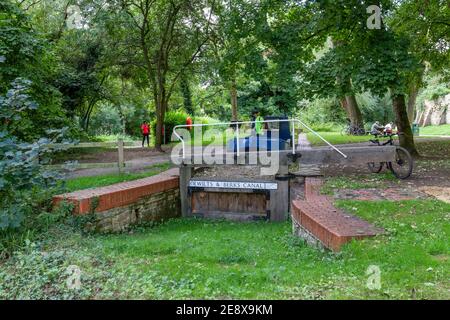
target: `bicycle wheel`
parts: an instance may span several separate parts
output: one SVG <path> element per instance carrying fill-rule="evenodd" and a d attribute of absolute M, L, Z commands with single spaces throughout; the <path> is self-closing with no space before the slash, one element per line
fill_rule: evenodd
<path fill-rule="evenodd" d="M 413 166 L 413 159 L 410 154 L 407 150 L 401 147 L 396 148 L 395 162 L 388 162 L 388 167 L 394 175 L 396 177 L 399 179 L 407 179 L 412 174 Z"/>
<path fill-rule="evenodd" d="M 383 162 L 377 163 L 373 162 L 369 162 L 368 165 L 369 170 L 373 173 L 380 173 L 383 167 Z"/>
<path fill-rule="evenodd" d="M 364 128 L 358 128 L 356 133 L 357 135 L 361 135 L 361 136 L 366 134 L 366 132 Z"/>

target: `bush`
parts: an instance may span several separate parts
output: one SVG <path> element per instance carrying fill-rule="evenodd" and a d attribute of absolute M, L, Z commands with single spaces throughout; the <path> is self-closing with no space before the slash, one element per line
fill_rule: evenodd
<path fill-rule="evenodd" d="M 204 116 L 202 117 L 194 117 L 193 122 L 193 123 L 198 124 L 216 124 L 222 122 L 218 120 L 211 117 Z M 203 135 L 205 131 L 209 129 L 214 129 L 222 131 L 227 129 L 229 127 L 226 125 L 222 125 L 218 126 L 206 126 L 202 127 L 202 133 Z"/>
<path fill-rule="evenodd" d="M 338 100 L 334 99 L 317 99 L 313 101 L 307 101 L 303 103 L 304 105 L 302 109 L 298 112 L 297 116 L 302 120 L 309 126 L 316 126 L 316 128 L 319 128 L 325 124 L 336 123 L 345 123 L 346 114 L 344 109 L 340 105 Z"/>
<path fill-rule="evenodd" d="M 92 116 L 90 123 L 89 129 L 89 133 L 94 136 L 101 135 L 115 135 L 123 133 L 123 126 L 120 115 L 118 111 L 115 107 L 110 104 L 103 104 Z"/>
<path fill-rule="evenodd" d="M 131 136 L 138 137 L 142 136 L 141 135 L 141 124 L 145 121 L 150 122 L 149 113 L 147 107 L 134 107 L 134 112 L 129 114 L 126 119 L 126 133 Z"/>
<path fill-rule="evenodd" d="M 8 242 L 14 246 L 18 244 L 16 240 L 21 238 L 21 232 L 14 232 L 19 230 L 25 219 L 39 209 L 46 202 L 36 200 L 49 198 L 48 190 L 57 186 L 57 181 L 60 177 L 58 173 L 46 169 L 43 165 L 49 162 L 49 155 L 55 150 L 51 145 L 66 134 L 67 128 L 60 130 L 47 130 L 48 137 L 43 137 L 33 143 L 26 143 L 17 138 L 9 129 L 14 126 L 16 121 L 20 121 L 24 111 L 37 109 L 38 105 L 31 101 L 28 94 L 29 81 L 19 79 L 13 82 L 12 87 L 4 97 L 0 97 L 0 238 L 0 244 L 2 251 L 8 248 Z M 70 144 L 65 140 L 67 147 Z"/>
<path fill-rule="evenodd" d="M 182 111 L 170 111 L 166 113 L 164 122 L 165 128 L 165 135 L 166 139 L 165 139 L 164 143 L 168 143 L 171 141 L 171 137 L 173 130 L 173 128 L 177 125 L 182 125 L 186 124 L 186 120 L 188 116 L 188 114 Z M 151 123 L 151 128 L 153 136 L 155 136 L 156 132 L 156 119 L 154 119 Z"/>

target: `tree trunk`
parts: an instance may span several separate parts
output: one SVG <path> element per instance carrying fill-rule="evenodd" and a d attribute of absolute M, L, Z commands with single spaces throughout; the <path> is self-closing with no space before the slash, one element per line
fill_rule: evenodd
<path fill-rule="evenodd" d="M 357 103 L 356 98 L 354 95 L 347 95 L 345 98 L 348 115 L 350 119 L 351 123 L 354 128 L 359 128 L 364 129 L 363 119 L 362 114 Z"/>
<path fill-rule="evenodd" d="M 345 110 L 353 128 L 358 128 L 364 129 L 364 126 L 362 114 L 357 103 L 356 98 L 352 90 L 352 83 L 350 78 L 346 77 L 342 78 L 338 76 L 336 79 L 337 81 L 337 85 L 342 89 L 345 94 L 345 97 L 341 97 L 340 100 L 342 106 Z M 343 41 L 337 41 L 331 37 L 332 47 L 338 47 L 343 45 Z"/>
<path fill-rule="evenodd" d="M 237 94 L 236 83 L 235 79 L 233 79 L 231 85 L 230 95 L 231 95 L 232 114 L 232 121 L 237 121 L 238 119 L 237 100 Z"/>
<path fill-rule="evenodd" d="M 407 112 L 409 120 L 410 125 L 411 124 L 414 122 L 415 118 L 415 105 L 418 93 L 418 89 L 416 84 L 413 84 L 410 89 L 408 97 L 408 103 Z"/>
<path fill-rule="evenodd" d="M 192 99 L 192 94 L 190 88 L 189 83 L 185 75 L 183 74 L 180 78 L 180 87 L 183 98 L 184 109 L 189 115 L 194 116 L 194 113 Z"/>
<path fill-rule="evenodd" d="M 415 146 L 414 139 L 411 127 L 409 122 L 404 94 L 397 94 L 392 97 L 393 109 L 395 115 L 399 136 L 400 146 L 408 150 L 412 156 L 417 156 L 418 154 Z"/>
<path fill-rule="evenodd" d="M 167 102 L 164 97 L 158 97 L 158 102 L 156 108 L 156 116 L 157 122 L 156 120 L 155 141 L 155 147 L 157 151 L 163 152 L 162 147 L 163 142 L 164 144 L 163 137 L 163 128 L 165 117 L 165 112 L 167 108 Z M 167 132 L 164 134 L 168 134 Z"/>
<path fill-rule="evenodd" d="M 88 106 L 85 113 L 82 117 L 82 123 L 84 131 L 87 132 L 89 128 L 90 117 L 97 100 L 91 100 L 90 102 L 89 100 Z"/>
<path fill-rule="evenodd" d="M 347 100 L 346 102 L 345 96 L 344 98 L 340 98 L 339 100 L 342 107 L 345 111 L 348 116 L 347 104 Z"/>

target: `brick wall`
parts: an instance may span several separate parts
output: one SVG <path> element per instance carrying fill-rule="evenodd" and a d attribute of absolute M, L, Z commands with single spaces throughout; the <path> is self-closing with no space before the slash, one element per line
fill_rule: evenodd
<path fill-rule="evenodd" d="M 58 195 L 53 198 L 53 203 L 55 207 L 62 201 L 70 202 L 74 204 L 74 215 L 81 215 L 94 214 L 92 227 L 99 231 L 120 231 L 135 223 L 147 221 L 159 221 L 181 216 L 178 169 L 172 169 L 157 175 L 142 179 L 121 183 L 99 188 L 82 190 L 66 194 Z"/>
<path fill-rule="evenodd" d="M 101 232 L 108 231 L 120 231 L 131 225 L 141 222 L 150 222 L 148 221 L 158 222 L 172 218 L 181 217 L 180 206 L 179 189 L 176 188 L 153 194 L 143 197 L 131 204 L 96 213 L 96 222 L 94 226 L 96 230 Z"/>

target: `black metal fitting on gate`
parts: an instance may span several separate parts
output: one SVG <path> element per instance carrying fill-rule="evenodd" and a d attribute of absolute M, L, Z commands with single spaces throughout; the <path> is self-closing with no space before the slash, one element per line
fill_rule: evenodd
<path fill-rule="evenodd" d="M 301 158 L 302 155 L 299 153 L 288 153 L 287 156 L 287 158 L 293 162 L 295 162 L 300 158 Z"/>
<path fill-rule="evenodd" d="M 288 175 L 275 175 L 275 180 L 282 181 L 287 181 L 291 179 L 292 177 L 292 175 L 290 174 L 286 174 Z"/>

